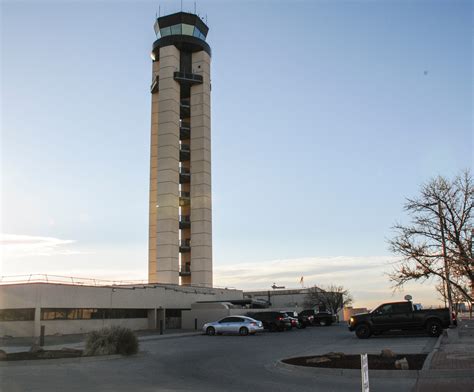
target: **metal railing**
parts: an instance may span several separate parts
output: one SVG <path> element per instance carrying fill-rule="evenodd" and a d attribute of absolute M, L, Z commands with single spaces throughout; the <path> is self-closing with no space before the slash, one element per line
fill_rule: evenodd
<path fill-rule="evenodd" d="M 190 216 L 188 215 L 180 215 L 179 217 L 179 221 L 184 223 L 188 223 L 192 222 L 190 220 Z"/>
<path fill-rule="evenodd" d="M 203 81 L 203 76 L 198 74 L 182 72 L 181 71 L 178 71 L 174 72 L 174 79 L 180 80 L 183 81 L 198 83 L 202 83 Z"/>
<path fill-rule="evenodd" d="M 66 284 L 74 285 L 97 286 L 126 285 L 139 285 L 148 284 L 147 280 L 110 280 L 94 278 L 79 277 L 44 274 L 32 274 L 28 275 L 0 276 L 0 285 L 14 284 L 37 283 Z"/>
<path fill-rule="evenodd" d="M 189 168 L 181 167 L 179 169 L 179 174 L 182 175 L 190 175 L 190 170 Z"/>
<path fill-rule="evenodd" d="M 180 191 L 179 196 L 181 198 L 190 198 L 190 192 L 182 191 Z"/>

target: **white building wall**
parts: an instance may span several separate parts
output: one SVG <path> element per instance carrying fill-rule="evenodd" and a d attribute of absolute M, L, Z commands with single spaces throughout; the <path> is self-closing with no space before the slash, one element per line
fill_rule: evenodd
<path fill-rule="evenodd" d="M 117 325 L 125 325 L 134 330 L 152 328 L 157 328 L 160 320 L 164 320 L 165 309 L 190 309 L 192 304 L 199 301 L 237 300 L 243 298 L 242 291 L 212 288 L 196 287 L 188 287 L 169 285 L 159 285 L 98 287 L 41 283 L 0 285 L 0 309 L 10 309 L 35 308 L 35 321 L 8 321 L 0 322 L 0 336 L 39 336 L 41 325 L 46 325 L 46 335 L 58 333 L 64 334 L 81 333 L 112 324 Z M 150 310 L 148 318 L 138 319 L 82 320 L 40 320 L 40 308 L 85 308 L 146 309 Z"/>

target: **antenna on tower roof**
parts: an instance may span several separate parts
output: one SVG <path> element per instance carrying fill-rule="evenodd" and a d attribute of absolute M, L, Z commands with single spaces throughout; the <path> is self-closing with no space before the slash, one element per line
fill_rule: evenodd
<path fill-rule="evenodd" d="M 208 18 L 206 13 L 205 17 L 206 21 L 206 26 L 208 23 Z"/>
<path fill-rule="evenodd" d="M 183 0 L 181 0 L 181 13 L 183 10 Z"/>
<path fill-rule="evenodd" d="M 196 15 L 197 14 L 196 7 L 196 1 L 194 1 L 194 14 Z"/>
<path fill-rule="evenodd" d="M 161 5 L 159 5 L 159 17 L 161 17 Z"/>

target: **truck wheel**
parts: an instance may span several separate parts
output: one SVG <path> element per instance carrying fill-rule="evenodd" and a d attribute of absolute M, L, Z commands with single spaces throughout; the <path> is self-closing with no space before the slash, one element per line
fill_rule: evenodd
<path fill-rule="evenodd" d="M 370 337 L 371 333 L 370 328 L 369 326 L 365 324 L 358 325 L 355 331 L 357 337 L 361 339 L 366 339 Z"/>
<path fill-rule="evenodd" d="M 438 337 L 442 332 L 442 327 L 440 322 L 435 320 L 434 320 L 427 322 L 427 331 L 430 336 L 434 337 Z"/>

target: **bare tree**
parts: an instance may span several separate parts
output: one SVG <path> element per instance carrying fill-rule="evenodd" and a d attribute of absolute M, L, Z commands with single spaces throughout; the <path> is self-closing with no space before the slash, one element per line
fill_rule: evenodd
<path fill-rule="evenodd" d="M 452 299 L 455 310 L 459 312 L 460 304 L 467 303 L 467 307 L 472 319 L 472 309 L 473 303 L 467 298 L 463 294 L 456 286 L 452 286 L 451 291 L 452 289 Z M 436 284 L 435 288 L 438 293 L 440 297 L 444 302 L 446 306 L 448 300 L 447 295 L 447 290 L 446 285 L 444 280 L 439 280 L 438 284 Z M 466 286 L 465 290 L 467 291 L 468 289 Z M 463 284 L 460 281 L 459 284 Z"/>
<path fill-rule="evenodd" d="M 323 307 L 335 314 L 345 306 L 350 305 L 353 301 L 352 295 L 345 289 L 341 286 L 331 284 L 324 289 L 315 286 L 309 289 L 309 291 L 305 299 L 305 306 L 310 308 L 319 307 Z"/>
<path fill-rule="evenodd" d="M 389 277 L 399 288 L 409 281 L 424 281 L 431 278 L 438 278 L 443 281 L 447 281 L 443 253 L 443 243 L 446 250 L 446 256 L 448 267 L 448 280 L 453 292 L 457 292 L 469 302 L 473 303 L 474 281 L 474 263 L 472 251 L 472 230 L 474 226 L 473 208 L 474 204 L 474 185 L 470 171 L 466 171 L 451 180 L 438 176 L 421 187 L 420 195 L 416 198 L 407 200 L 404 208 L 411 218 L 410 224 L 406 225 L 399 224 L 395 225 L 396 236 L 389 242 L 391 250 L 402 257 Z"/>

